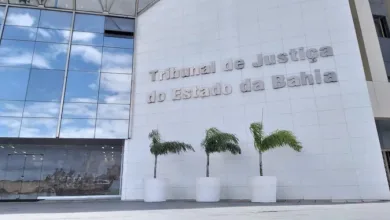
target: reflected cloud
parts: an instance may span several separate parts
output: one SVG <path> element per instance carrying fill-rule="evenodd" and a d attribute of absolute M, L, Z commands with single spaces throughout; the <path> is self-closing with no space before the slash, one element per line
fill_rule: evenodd
<path fill-rule="evenodd" d="M 102 74 L 101 77 L 100 91 L 99 95 L 99 99 L 101 102 L 110 103 L 119 103 L 128 104 L 130 103 L 131 81 L 131 75 L 113 74 Z"/>
<path fill-rule="evenodd" d="M 70 31 L 62 30 L 56 30 L 39 28 L 37 34 L 37 41 L 55 42 L 58 43 L 68 43 L 70 35 Z"/>
<path fill-rule="evenodd" d="M 19 134 L 20 127 L 21 123 L 21 119 L 19 118 L 0 118 L 0 137 L 17 137 Z"/>
<path fill-rule="evenodd" d="M 65 44 L 56 44 L 40 43 L 36 43 L 35 51 L 33 61 L 33 66 L 37 68 L 46 69 L 55 69 L 64 70 L 66 65 L 67 45 Z"/>
<path fill-rule="evenodd" d="M 102 72 L 113 73 L 132 73 L 132 64 L 133 54 L 132 50 L 123 49 L 105 48 L 104 47 L 103 55 L 102 68 Z"/>
<path fill-rule="evenodd" d="M 5 66 L 30 67 L 31 65 L 32 59 L 34 46 L 35 42 L 27 42 L 8 40 L 3 40 L 0 47 L 0 66 Z"/>
<path fill-rule="evenodd" d="M 83 46 L 73 45 L 72 48 L 71 52 L 70 69 L 74 70 L 97 71 L 100 69 L 101 59 L 102 55 L 101 48 L 94 47 L 88 46 Z"/>
<path fill-rule="evenodd" d="M 87 119 L 63 119 L 61 125 L 60 137 L 67 138 L 94 138 L 95 132 L 95 120 Z"/>
<path fill-rule="evenodd" d="M 128 120 L 130 116 L 130 106 L 128 105 L 123 105 L 105 104 L 99 104 L 98 109 L 98 118 L 103 119 L 126 119 Z"/>
<path fill-rule="evenodd" d="M 98 138 L 124 138 L 122 139 L 128 138 L 128 134 L 129 122 L 128 120 L 97 120 L 96 125 L 96 130 L 95 137 Z"/>
<path fill-rule="evenodd" d="M 75 44 L 91 45 L 96 46 L 101 46 L 103 43 L 103 35 L 101 34 L 86 32 L 74 32 L 73 34 L 72 43 Z"/>
<path fill-rule="evenodd" d="M 58 119 L 54 119 L 34 118 L 24 118 L 22 122 L 21 130 L 20 133 L 20 137 L 44 137 L 51 138 L 55 137 L 56 133 L 56 130 Z"/>
<path fill-rule="evenodd" d="M 1 101 L 0 104 L 0 116 L 17 117 L 22 117 L 23 112 L 24 102 L 20 101 Z"/>
<path fill-rule="evenodd" d="M 23 117 L 32 117 L 51 118 L 55 118 L 59 116 L 60 105 L 59 103 L 43 102 L 26 102 L 23 114 Z"/>
<path fill-rule="evenodd" d="M 96 112 L 97 106 L 96 104 L 78 103 L 65 103 L 64 106 L 63 113 L 63 117 L 66 118 L 96 118 Z"/>
<path fill-rule="evenodd" d="M 28 13 L 11 13 L 7 15 L 6 23 L 7 25 L 26 26 L 36 26 L 38 21 L 38 19 L 30 14 Z"/>

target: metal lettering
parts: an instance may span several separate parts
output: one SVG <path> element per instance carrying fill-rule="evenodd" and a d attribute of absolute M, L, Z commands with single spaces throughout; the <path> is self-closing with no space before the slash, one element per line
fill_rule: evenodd
<path fill-rule="evenodd" d="M 277 76 L 272 76 L 272 80 L 273 88 L 276 89 L 284 88 L 286 86 L 285 77 L 282 75 L 275 75 Z"/>

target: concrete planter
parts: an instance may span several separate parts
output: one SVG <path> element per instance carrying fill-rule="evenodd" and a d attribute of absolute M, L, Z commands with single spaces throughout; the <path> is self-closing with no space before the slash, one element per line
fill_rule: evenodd
<path fill-rule="evenodd" d="M 144 202 L 164 202 L 166 201 L 166 197 L 167 185 L 166 180 L 160 179 L 156 179 L 152 178 L 154 179 L 148 179 L 144 180 Z"/>
<path fill-rule="evenodd" d="M 267 176 L 256 176 L 258 177 L 254 177 L 250 180 L 251 200 L 252 202 L 265 203 L 272 203 L 276 202 L 277 181 L 277 177 Z"/>
<path fill-rule="evenodd" d="M 219 178 L 209 177 L 201 177 L 203 178 L 198 178 L 196 184 L 196 201 L 199 202 L 216 202 L 220 201 L 220 193 L 221 191 L 220 180 Z"/>

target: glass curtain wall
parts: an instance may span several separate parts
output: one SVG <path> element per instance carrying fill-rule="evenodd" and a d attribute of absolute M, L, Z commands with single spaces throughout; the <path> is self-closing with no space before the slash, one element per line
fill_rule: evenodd
<path fill-rule="evenodd" d="M 25 8 L 18 8 L 10 7 L 4 19 L 4 7 L 0 7 L 0 20 L 4 25 L 0 48 L 0 137 L 53 138 L 57 137 L 57 127 L 60 126 L 59 138 L 107 138 L 124 139 L 128 138 L 128 134 L 130 111 L 130 98 L 133 50 L 134 20 L 130 19 L 95 15 L 75 14 L 74 23 L 72 28 L 73 13 Z M 67 67 L 67 59 L 69 55 L 69 61 Z"/>

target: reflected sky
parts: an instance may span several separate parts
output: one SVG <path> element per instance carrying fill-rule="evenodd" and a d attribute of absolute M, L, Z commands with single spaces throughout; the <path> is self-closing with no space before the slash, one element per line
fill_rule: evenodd
<path fill-rule="evenodd" d="M 53 29 L 62 29 L 69 30 L 71 29 L 72 19 L 72 13 L 66 12 L 48 11 L 50 10 L 42 10 L 40 19 L 39 23 L 39 27 L 41 27 Z"/>
<path fill-rule="evenodd" d="M 73 32 L 72 44 L 86 45 L 93 46 L 102 46 L 103 44 L 103 34 L 88 32 L 75 32 L 77 31 Z"/>
<path fill-rule="evenodd" d="M 45 137 L 50 138 L 54 138 L 56 134 L 56 130 L 57 124 L 58 119 L 35 118 L 34 118 L 23 118 L 20 133 L 20 137 L 38 137 L 42 138 Z"/>
<path fill-rule="evenodd" d="M 5 100 L 23 100 L 25 99 L 30 70 L 28 69 L 17 68 L 5 67 L 0 67 L 0 99 Z M 0 60 L 2 60 L 1 56 Z"/>
<path fill-rule="evenodd" d="M 96 125 L 95 137 L 98 138 L 128 138 L 128 131 L 129 121 L 127 120 L 97 120 Z"/>
<path fill-rule="evenodd" d="M 24 40 L 34 41 L 36 40 L 37 28 L 30 27 L 16 26 L 8 26 L 8 25 L 4 27 L 3 38 L 3 39 L 7 39 Z"/>
<path fill-rule="evenodd" d="M 65 102 L 83 102 L 96 103 L 98 98 L 99 75 L 99 73 L 69 71 L 68 75 L 67 82 L 65 97 Z"/>
<path fill-rule="evenodd" d="M 37 101 L 52 101 L 59 102 L 61 98 L 63 84 L 64 76 L 64 71 L 44 70 L 37 70 L 33 69 L 31 72 L 28 87 L 27 97 L 26 100 Z"/>
<path fill-rule="evenodd" d="M 24 101 L 0 101 L 0 116 L 17 117 L 22 117 L 24 105 Z"/>
<path fill-rule="evenodd" d="M 64 44 L 45 43 L 37 42 L 35 46 L 34 56 L 33 58 L 33 62 L 32 64 L 34 68 L 45 69 L 49 69 L 64 70 L 66 66 L 67 52 L 68 45 Z"/>
<path fill-rule="evenodd" d="M 61 123 L 61 126 L 60 137 L 65 138 L 94 138 L 95 134 L 95 119 L 63 119 Z"/>
<path fill-rule="evenodd" d="M 99 102 L 104 103 L 130 104 L 131 81 L 131 75 L 115 74 L 101 74 L 101 78 L 99 96 Z"/>
<path fill-rule="evenodd" d="M 60 107 L 60 103 L 46 102 L 31 102 L 27 101 L 24 108 L 23 117 L 31 117 L 50 118 L 58 118 L 59 114 Z"/>
<path fill-rule="evenodd" d="M 76 14 L 74 28 L 74 30 L 79 31 L 87 32 L 104 33 L 104 27 L 105 17 L 103 16 L 94 15 L 80 14 Z M 87 0 L 88 4 L 90 4 L 90 0 Z"/>
<path fill-rule="evenodd" d="M 51 42 L 56 43 L 69 43 L 70 31 L 64 30 L 55 30 L 51 29 L 39 28 L 37 34 L 37 41 Z"/>
<path fill-rule="evenodd" d="M 18 8 L 11 7 L 8 11 L 6 19 L 6 24 L 9 25 L 24 26 L 33 27 L 37 27 L 38 25 L 40 14 L 40 10 L 23 8 Z"/>
<path fill-rule="evenodd" d="M 86 46 L 73 45 L 71 49 L 71 52 L 69 68 L 70 70 L 85 71 L 97 72 L 100 71 L 101 62 L 102 54 L 102 48 L 98 47 Z"/>
<path fill-rule="evenodd" d="M 1 41 L 0 52 L 0 66 L 13 66 L 17 67 L 30 68 L 31 66 L 34 47 L 35 42 L 21 41 L 7 40 L 3 40 Z"/>
<path fill-rule="evenodd" d="M 21 118 L 6 118 L 0 117 L 0 137 L 18 137 L 21 123 Z"/>
<path fill-rule="evenodd" d="M 128 74 L 132 73 L 132 65 L 133 51 L 129 49 L 107 48 L 103 48 L 103 49 L 102 72 L 113 73 L 128 73 Z"/>
<path fill-rule="evenodd" d="M 128 105 L 124 105 L 106 104 L 99 104 L 98 107 L 98 112 L 97 117 L 100 119 L 129 119 L 130 111 L 130 106 Z"/>
<path fill-rule="evenodd" d="M 64 105 L 63 114 L 63 118 L 71 118 L 75 119 L 80 118 L 78 119 L 87 118 L 96 118 L 97 104 L 81 103 L 65 103 Z"/>

